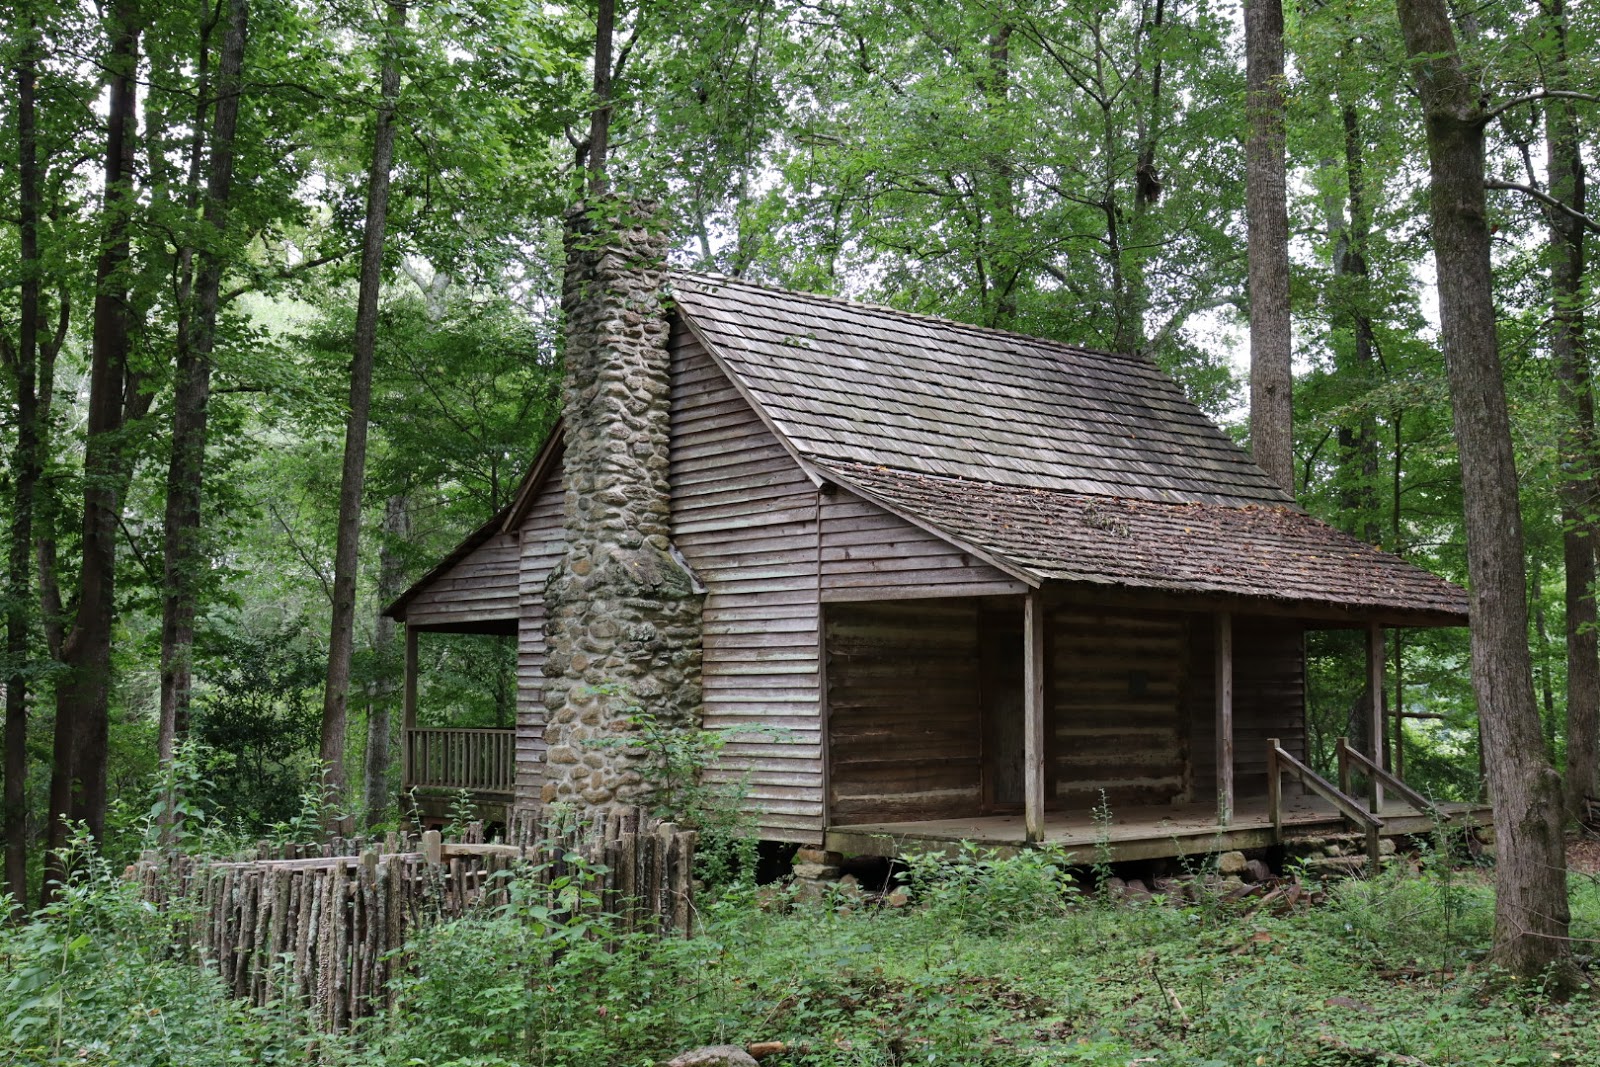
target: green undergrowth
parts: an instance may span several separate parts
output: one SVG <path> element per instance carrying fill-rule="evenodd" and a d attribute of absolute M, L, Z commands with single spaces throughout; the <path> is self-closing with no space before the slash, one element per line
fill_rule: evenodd
<path fill-rule="evenodd" d="M 972 853 L 953 866 L 915 865 L 909 901 L 874 907 L 847 893 L 805 903 L 771 891 L 738 886 L 703 904 L 700 937 L 665 942 L 646 935 L 610 939 L 604 918 L 570 920 L 525 907 L 446 923 L 419 939 L 397 1009 L 342 1036 L 315 1035 L 294 1009 L 251 1009 L 224 996 L 213 979 L 167 956 L 164 923 L 108 871 L 88 865 L 81 881 L 49 912 L 0 932 L 0 1062 L 25 1064 L 170 1065 L 313 1063 L 361 1065 L 643 1065 L 705 1043 L 785 1042 L 766 1066 L 960 1064 L 1303 1065 L 1600 1064 L 1600 1010 L 1590 991 L 1559 1005 L 1531 986 L 1497 981 L 1484 964 L 1493 900 L 1483 876 L 1431 863 L 1422 875 L 1393 871 L 1374 881 L 1333 884 L 1324 903 L 1280 914 L 1207 897 L 1191 903 L 1114 903 L 1094 891 L 1079 895 L 1038 855 L 1012 860 Z M 1600 938 L 1600 886 L 1576 875 L 1571 883 L 1575 938 Z"/>

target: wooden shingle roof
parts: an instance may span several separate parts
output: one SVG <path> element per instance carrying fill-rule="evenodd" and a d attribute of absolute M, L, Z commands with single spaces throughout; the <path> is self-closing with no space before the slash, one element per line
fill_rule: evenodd
<path fill-rule="evenodd" d="M 1053 581 L 1323 605 L 1356 614 L 1464 623 L 1468 598 L 1461 588 L 1309 517 L 1148 358 L 1113 354 L 836 299 L 771 289 L 735 279 L 679 273 L 672 276 L 673 297 L 684 319 L 802 463 L 1033 582 Z"/>
<path fill-rule="evenodd" d="M 868 465 L 828 463 L 820 467 L 839 482 L 897 512 L 913 514 L 945 530 L 965 544 L 1009 562 L 1044 580 L 1329 606 L 1356 617 L 1409 617 L 1418 622 L 1465 622 L 1467 598 L 1461 587 L 1329 526 L 1297 509 L 1278 505 L 1230 505 L 1160 502 L 1127 497 L 1106 497 L 939 478 Z"/>
<path fill-rule="evenodd" d="M 1290 503 L 1290 499 L 1147 358 L 1106 353 L 847 301 L 774 290 L 731 279 L 682 274 L 673 276 L 674 298 L 698 334 L 726 363 L 799 453 L 820 460 L 878 463 L 930 475 L 967 478 L 1019 487 L 1180 502 Z"/>

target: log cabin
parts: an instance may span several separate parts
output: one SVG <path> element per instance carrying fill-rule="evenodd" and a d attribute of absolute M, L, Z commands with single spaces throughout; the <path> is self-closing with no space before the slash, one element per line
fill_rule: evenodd
<path fill-rule="evenodd" d="M 636 707 L 664 700 L 729 738 L 711 775 L 741 787 L 762 839 L 874 855 L 964 839 L 1000 845 L 1109 843 L 1120 860 L 1269 845 L 1291 827 L 1325 831 L 1349 819 L 1383 834 L 1426 824 L 1425 803 L 1384 770 L 1380 753 L 1340 747 L 1370 794 L 1361 800 L 1306 768 L 1305 633 L 1318 628 L 1358 628 L 1367 634 L 1370 736 L 1383 738 L 1384 628 L 1465 625 L 1469 601 L 1461 588 L 1307 515 L 1146 356 L 1110 353 L 724 277 L 666 271 L 615 255 L 566 287 L 569 324 L 601 274 L 642 276 L 623 310 L 585 321 L 650 321 L 626 380 L 654 375 L 655 398 L 605 411 L 606 372 L 573 368 L 581 346 L 569 331 L 566 409 L 510 504 L 386 609 L 406 626 L 404 773 L 407 789 L 468 790 L 509 817 L 554 801 L 610 805 L 638 778 L 602 770 L 610 753 L 586 751 L 572 678 L 554 700 L 551 681 L 604 662 L 647 661 L 629 682 Z M 613 654 L 611 616 L 573 638 L 551 604 L 586 567 L 574 561 L 575 527 L 637 455 L 657 471 L 656 488 L 621 488 L 619 499 L 662 495 L 649 543 L 667 543 L 696 614 L 672 639 L 688 651 Z M 465 731 L 417 727 L 418 638 L 439 631 L 516 635 L 519 709 L 514 731 Z M 656 453 L 634 442 L 607 460 L 579 441 L 620 420 L 656 433 Z M 655 685 L 652 665 L 677 662 L 670 686 Z"/>

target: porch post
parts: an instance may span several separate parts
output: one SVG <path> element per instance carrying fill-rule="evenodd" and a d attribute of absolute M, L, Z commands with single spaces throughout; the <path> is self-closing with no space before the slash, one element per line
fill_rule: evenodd
<path fill-rule="evenodd" d="M 403 719 L 402 734 L 402 785 L 408 787 L 414 783 L 412 761 L 412 732 L 416 726 L 417 695 L 418 632 L 414 626 L 406 624 L 405 633 L 402 702 Z"/>
<path fill-rule="evenodd" d="M 1369 695 L 1368 710 L 1371 741 L 1368 755 L 1377 767 L 1385 767 L 1384 748 L 1385 710 L 1383 694 L 1386 652 L 1382 625 L 1374 622 L 1368 625 L 1366 656 Z M 1383 786 L 1377 775 L 1371 774 L 1369 778 L 1369 810 L 1375 815 L 1381 811 L 1384 799 Z"/>
<path fill-rule="evenodd" d="M 1025 771 L 1024 794 L 1025 838 L 1028 842 L 1041 842 L 1044 836 L 1045 776 L 1045 738 L 1044 734 L 1045 670 L 1044 614 L 1039 590 L 1033 589 L 1026 593 L 1024 619 L 1025 698 L 1024 703 L 1024 753 Z"/>
<path fill-rule="evenodd" d="M 1219 612 L 1215 618 L 1215 677 L 1217 813 L 1219 826 L 1231 825 L 1234 809 L 1233 662 L 1233 634 L 1230 612 Z"/>

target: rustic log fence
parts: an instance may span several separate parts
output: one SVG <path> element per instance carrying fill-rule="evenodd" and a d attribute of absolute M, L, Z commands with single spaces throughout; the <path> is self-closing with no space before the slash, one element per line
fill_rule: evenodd
<path fill-rule="evenodd" d="M 541 821 L 519 827 L 512 844 L 475 841 L 445 842 L 436 830 L 416 836 L 389 835 L 382 843 L 344 838 L 319 848 L 260 845 L 256 857 L 226 861 L 147 852 L 130 872 L 143 895 L 172 921 L 174 950 L 215 971 L 232 994 L 256 1005 L 295 1004 L 309 1008 L 321 1026 L 334 1031 L 361 1017 L 382 1012 L 394 1003 L 393 979 L 408 970 L 407 943 L 428 925 L 460 916 L 501 914 L 516 894 L 572 918 L 610 916 L 594 928 L 613 938 L 643 931 L 662 936 L 691 936 L 693 928 L 692 870 L 697 834 L 648 818 L 638 809 L 603 814 L 586 824 Z"/>

